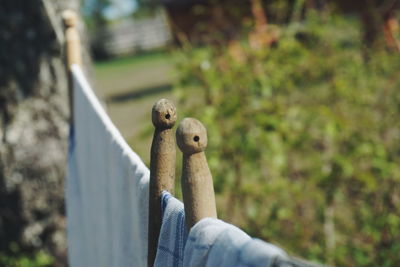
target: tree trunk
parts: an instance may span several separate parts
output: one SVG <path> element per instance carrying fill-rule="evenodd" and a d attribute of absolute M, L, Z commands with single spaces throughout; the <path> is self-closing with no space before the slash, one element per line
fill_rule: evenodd
<path fill-rule="evenodd" d="M 63 57 L 63 27 L 60 13 L 67 8 L 78 9 L 80 0 L 60 0 L 56 1 L 42 0 L 3 0 L 0 9 L 0 155 L 0 251 L 7 253 L 15 252 L 13 243 L 17 245 L 20 253 L 32 253 L 43 249 L 55 257 L 57 265 L 65 265 L 66 252 L 64 192 L 64 182 L 67 150 L 68 116 L 67 80 Z"/>

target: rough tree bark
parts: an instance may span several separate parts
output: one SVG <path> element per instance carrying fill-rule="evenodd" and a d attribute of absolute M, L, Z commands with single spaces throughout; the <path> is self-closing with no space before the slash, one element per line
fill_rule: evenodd
<path fill-rule="evenodd" d="M 61 16 L 62 11 L 67 8 L 78 9 L 80 0 L 60 0 L 56 1 L 42 0 L 4 0 L 0 6 L 0 252 L 10 252 L 10 245 L 15 242 L 21 251 L 29 253 L 44 249 L 56 258 L 57 265 L 65 264 L 66 246 L 65 228 L 64 187 L 67 148 L 68 120 L 67 80 L 63 58 L 63 28 Z"/>

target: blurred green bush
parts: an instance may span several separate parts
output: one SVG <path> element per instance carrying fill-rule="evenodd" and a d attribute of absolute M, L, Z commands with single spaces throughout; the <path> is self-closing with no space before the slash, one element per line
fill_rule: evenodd
<path fill-rule="evenodd" d="M 214 179 L 219 216 L 238 225 L 250 234 L 282 246 L 293 253 L 306 258 L 340 266 L 394 266 L 400 262 L 400 66 L 399 55 L 383 51 L 367 51 L 360 41 L 357 20 L 343 17 L 321 17 L 310 12 L 303 24 L 292 24 L 280 29 L 281 33 L 277 46 L 260 50 L 251 49 L 244 39 L 231 46 L 194 48 L 187 45 L 178 52 L 179 63 L 177 71 L 179 78 L 175 91 L 180 100 L 181 116 L 196 116 L 208 127 L 209 142 L 207 156 Z"/>
<path fill-rule="evenodd" d="M 28 254 L 21 251 L 17 243 L 12 243 L 10 249 L 11 253 L 0 252 L 0 266 L 9 267 L 42 267 L 53 266 L 55 260 L 47 252 L 41 251 L 36 252 Z"/>

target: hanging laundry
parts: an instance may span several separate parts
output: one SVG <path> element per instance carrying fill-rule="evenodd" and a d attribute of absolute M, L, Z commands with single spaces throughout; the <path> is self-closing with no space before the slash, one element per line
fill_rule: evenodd
<path fill-rule="evenodd" d="M 187 229 L 185 225 L 185 216 L 183 203 L 175 198 L 168 192 L 164 191 L 161 198 L 162 216 L 162 224 L 157 249 L 157 253 L 154 266 L 159 267 L 170 266 L 179 267 L 183 266 L 183 256 L 185 245 L 187 238 Z"/>
<path fill-rule="evenodd" d="M 161 201 L 163 215 L 161 230 L 159 239 L 155 266 L 176 267 L 184 266 L 197 267 L 209 266 L 210 267 L 236 266 L 243 267 L 253 267 L 291 266 L 289 263 L 289 258 L 285 252 L 276 246 L 257 239 L 252 238 L 235 226 L 214 218 L 205 218 L 193 226 L 188 233 L 185 223 L 184 207 L 182 203 L 167 192 L 163 192 Z"/>
<path fill-rule="evenodd" d="M 219 267 L 228 266 L 255 267 L 290 266 L 285 262 L 288 258 L 287 254 L 281 249 L 273 245 L 257 239 L 253 239 L 240 229 L 235 226 L 213 218 L 205 218 L 196 224 L 190 231 L 186 245 L 184 255 L 184 266 L 206 266 L 210 267 L 214 266 Z"/>
<path fill-rule="evenodd" d="M 140 158 L 129 147 L 109 118 L 97 99 L 78 65 L 72 66 L 74 122 L 71 126 L 68 171 L 66 185 L 67 232 L 69 265 L 73 267 L 103 267 L 147 266 L 148 193 L 149 171 Z"/>

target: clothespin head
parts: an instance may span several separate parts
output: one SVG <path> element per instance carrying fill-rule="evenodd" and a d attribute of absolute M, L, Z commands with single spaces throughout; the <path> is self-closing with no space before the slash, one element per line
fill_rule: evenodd
<path fill-rule="evenodd" d="M 76 12 L 75 12 L 72 10 L 65 10 L 62 14 L 63 22 L 64 20 L 64 25 L 67 27 L 75 27 L 77 26 L 78 18 Z"/>
<path fill-rule="evenodd" d="M 170 101 L 166 99 L 160 99 L 160 100 L 156 102 L 153 106 L 152 111 L 152 120 L 153 124 L 156 129 L 169 129 L 173 127 L 175 123 L 177 118 L 176 109 L 173 103 Z"/>
<path fill-rule="evenodd" d="M 207 132 L 205 128 L 201 122 L 193 118 L 185 118 L 180 123 L 176 133 L 177 141 L 178 146 L 184 154 L 192 154 L 204 151 L 207 146 L 208 141 L 207 136 Z"/>
<path fill-rule="evenodd" d="M 65 28 L 65 34 L 66 56 L 67 70 L 74 64 L 76 64 L 82 67 L 81 45 L 80 38 L 77 27 L 78 23 L 78 16 L 76 12 L 72 10 L 67 10 L 62 13 L 62 17 L 64 22 Z"/>

